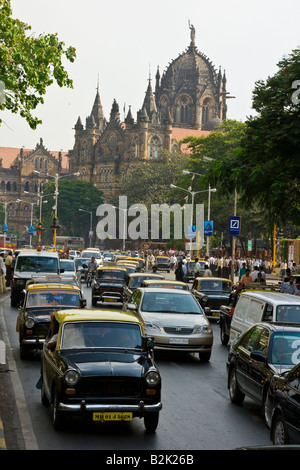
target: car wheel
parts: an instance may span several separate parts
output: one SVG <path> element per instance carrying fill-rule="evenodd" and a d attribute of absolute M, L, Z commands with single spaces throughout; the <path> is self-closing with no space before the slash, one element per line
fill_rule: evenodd
<path fill-rule="evenodd" d="M 208 362 L 210 360 L 211 356 L 211 351 L 209 352 L 204 352 L 206 353 L 200 352 L 199 353 L 199 357 L 201 362 Z"/>
<path fill-rule="evenodd" d="M 62 413 L 59 409 L 59 405 L 58 394 L 56 390 L 54 390 L 54 398 L 52 412 L 52 423 L 55 430 L 60 430 L 62 427 L 63 422 Z"/>
<path fill-rule="evenodd" d="M 227 345 L 229 340 L 229 335 L 225 333 L 225 330 L 223 326 L 220 326 L 220 336 L 221 342 L 223 345 Z"/>
<path fill-rule="evenodd" d="M 275 420 L 272 424 L 271 431 L 271 439 L 274 445 L 284 445 L 289 444 L 289 440 L 284 419 L 282 415 L 278 415 Z"/>
<path fill-rule="evenodd" d="M 155 432 L 158 425 L 159 419 L 159 413 L 155 412 L 151 413 L 148 414 L 148 415 L 144 417 L 144 423 L 146 431 L 146 432 L 150 433 L 154 433 Z"/>
<path fill-rule="evenodd" d="M 17 307 L 17 301 L 15 299 L 11 298 L 11 307 Z"/>
<path fill-rule="evenodd" d="M 20 359 L 24 360 L 28 358 L 29 354 L 29 350 L 28 347 L 21 343 L 20 344 Z"/>
<path fill-rule="evenodd" d="M 44 406 L 48 407 L 50 404 L 50 402 L 47 397 L 45 393 L 43 384 L 43 380 L 42 379 L 41 392 L 41 401 L 43 405 Z"/>
<path fill-rule="evenodd" d="M 229 393 L 231 402 L 235 404 L 241 404 L 244 400 L 245 396 L 240 390 L 237 383 L 236 372 L 236 370 L 233 366 L 230 370 L 229 375 Z"/>

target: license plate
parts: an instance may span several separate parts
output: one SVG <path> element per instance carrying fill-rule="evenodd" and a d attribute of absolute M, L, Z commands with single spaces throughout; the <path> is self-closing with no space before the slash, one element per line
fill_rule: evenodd
<path fill-rule="evenodd" d="M 94 411 L 93 416 L 93 420 L 96 421 L 102 421 L 100 422 L 109 421 L 127 421 L 132 420 L 132 413 L 130 412 L 108 412 L 110 413 L 103 412 L 99 413 Z"/>
<path fill-rule="evenodd" d="M 170 338 L 169 341 L 170 344 L 188 344 L 189 342 L 189 340 L 184 338 Z"/>
<path fill-rule="evenodd" d="M 118 299 L 114 298 L 104 298 L 104 301 L 107 302 L 117 302 Z"/>

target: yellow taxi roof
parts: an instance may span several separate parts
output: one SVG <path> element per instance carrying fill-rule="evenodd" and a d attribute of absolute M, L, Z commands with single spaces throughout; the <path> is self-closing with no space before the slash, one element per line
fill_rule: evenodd
<path fill-rule="evenodd" d="M 204 276 L 206 277 L 198 277 L 195 279 L 203 281 L 207 280 L 220 281 L 226 281 L 231 283 L 232 285 L 232 281 L 231 280 L 227 278 L 214 277 L 208 276 Z"/>
<path fill-rule="evenodd" d="M 131 322 L 136 323 L 142 326 L 141 322 L 135 314 L 128 312 L 121 311 L 117 310 L 109 310 L 89 309 L 83 308 L 85 309 L 70 309 L 62 310 L 55 312 L 55 317 L 60 323 L 64 323 L 72 321 L 112 321 Z"/>
<path fill-rule="evenodd" d="M 158 275 L 160 277 L 158 278 L 164 279 L 164 276 L 162 274 L 158 273 L 151 273 L 141 272 L 137 272 L 135 273 L 131 273 L 127 275 L 131 277 L 135 277 L 152 276 L 156 276 L 156 280 Z"/>
<path fill-rule="evenodd" d="M 35 284 L 28 284 L 27 287 L 27 291 L 46 290 L 56 290 L 58 289 L 76 291 L 81 291 L 79 286 L 75 285 L 68 284 L 52 283 L 37 283 Z"/>
<path fill-rule="evenodd" d="M 186 285 L 186 283 L 181 281 L 174 280 L 160 279 L 145 279 L 143 282 L 146 284 L 153 284 L 157 283 L 170 284 Z"/>
<path fill-rule="evenodd" d="M 126 271 L 126 268 L 121 267 L 116 265 L 117 266 L 101 266 L 96 269 L 98 270 L 117 270 Z"/>

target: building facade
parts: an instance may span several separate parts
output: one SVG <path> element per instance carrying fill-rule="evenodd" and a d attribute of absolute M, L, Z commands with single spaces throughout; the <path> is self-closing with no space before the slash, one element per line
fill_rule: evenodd
<path fill-rule="evenodd" d="M 212 63 L 203 53 L 199 52 L 195 44 L 195 29 L 191 24 L 190 29 L 190 43 L 186 50 L 170 63 L 161 76 L 158 68 L 155 78 L 155 92 L 149 79 L 144 99 L 135 121 L 130 108 L 123 123 L 120 119 L 120 112 L 118 103 L 114 100 L 108 121 L 104 115 L 98 87 L 91 113 L 87 118 L 84 126 L 79 116 L 75 126 L 75 140 L 73 149 L 69 151 L 69 163 L 71 172 L 79 172 L 82 178 L 92 183 L 106 194 L 117 192 L 122 178 L 137 161 L 146 161 L 150 159 L 161 159 L 163 150 L 171 152 L 181 152 L 180 139 L 189 135 L 207 135 L 215 127 L 219 126 L 226 117 L 227 111 L 226 101 L 227 97 L 225 72 L 216 71 Z"/>

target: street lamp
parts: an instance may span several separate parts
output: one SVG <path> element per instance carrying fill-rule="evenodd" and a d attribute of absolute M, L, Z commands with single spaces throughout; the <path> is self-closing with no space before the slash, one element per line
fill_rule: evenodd
<path fill-rule="evenodd" d="M 7 206 L 8 204 L 18 202 L 18 199 L 17 201 L 13 201 L 3 202 L 0 204 L 4 205 L 4 206 L 5 211 L 4 209 L 5 216 L 4 221 L 4 225 L 7 225 Z M 4 247 L 5 249 L 6 239 L 6 230 L 4 233 Z"/>
<path fill-rule="evenodd" d="M 211 198 L 210 196 L 211 192 L 216 192 L 217 190 L 216 188 L 212 188 L 212 190 L 209 183 L 208 196 L 208 219 L 206 220 L 210 221 L 210 206 Z M 210 252 L 210 238 L 211 237 L 207 236 L 207 246 L 206 255 L 209 256 Z M 187 170 L 183 170 L 183 173 L 188 174 L 194 174 L 199 176 L 203 176 L 203 175 L 193 172 L 191 172 Z M 211 161 L 212 159 L 208 157 L 203 157 L 203 160 L 206 161 Z"/>
<path fill-rule="evenodd" d="M 92 231 L 92 212 L 90 211 L 84 210 L 80 208 L 77 210 L 84 212 L 86 212 L 90 214 L 90 248 L 92 244 L 92 237 L 91 239 Z"/>
<path fill-rule="evenodd" d="M 210 187 L 208 190 L 194 191 L 190 191 L 184 188 L 179 187 L 173 184 L 169 185 L 173 188 L 179 189 L 184 191 L 192 195 L 192 201 L 191 220 L 191 227 L 193 224 L 193 214 L 194 198 L 196 194 L 205 192 L 209 191 L 209 193 L 211 192 L 215 192 L 217 191 L 216 188 L 211 189 Z M 192 247 L 191 249 L 192 243 L 190 239 L 190 255 L 192 258 Z"/>
<path fill-rule="evenodd" d="M 126 218 L 124 213 L 123 221 L 123 241 L 122 250 L 124 253 L 125 249 L 125 238 L 126 240 L 125 234 Z M 126 212 L 130 209 L 128 208 L 124 209 L 116 206 L 111 206 L 117 209 L 121 210 L 125 213 Z M 131 209 L 139 209 L 136 205 L 135 207 L 131 207 Z"/>
<path fill-rule="evenodd" d="M 38 204 L 35 202 L 29 202 L 21 199 L 17 199 L 16 202 L 24 202 L 31 205 L 31 215 L 30 226 L 32 226 L 33 222 L 33 208 L 34 204 Z M 30 232 L 30 246 L 32 246 L 32 235 Z"/>
<path fill-rule="evenodd" d="M 55 186 L 54 199 L 56 200 L 54 208 L 55 212 L 54 216 L 56 221 L 57 217 L 57 213 L 58 199 L 58 180 L 64 178 L 74 176 L 78 176 L 81 174 L 78 172 L 76 173 L 58 176 L 58 174 L 55 175 L 55 176 L 48 174 L 44 176 L 55 178 Z M 56 230 L 57 230 L 54 226 L 53 245 L 56 246 Z M 34 174 L 35 173 L 39 174 L 42 173 L 37 170 L 34 170 Z"/>

